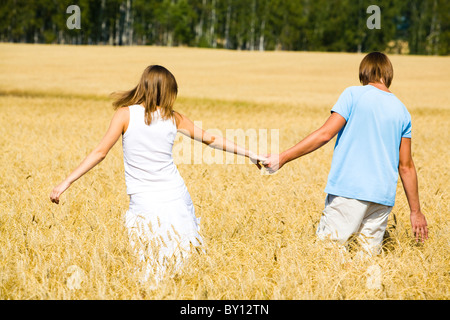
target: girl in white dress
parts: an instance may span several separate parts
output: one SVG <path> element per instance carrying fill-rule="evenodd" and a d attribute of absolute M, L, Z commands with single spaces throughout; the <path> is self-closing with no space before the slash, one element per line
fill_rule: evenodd
<path fill-rule="evenodd" d="M 201 249 L 203 241 L 199 233 L 199 221 L 196 217 L 193 204 L 188 190 L 173 161 L 172 149 L 177 132 L 181 132 L 191 138 L 204 143 L 210 147 L 248 157 L 260 168 L 258 161 L 262 160 L 255 154 L 219 136 L 204 131 L 185 116 L 172 109 L 177 96 L 178 88 L 175 78 L 165 67 L 153 65 L 145 69 L 138 85 L 132 90 L 115 94 L 116 98 L 113 104 L 117 110 L 104 137 L 98 145 L 66 179 L 52 190 L 50 200 L 58 205 L 61 194 L 74 182 L 103 160 L 122 134 L 122 138 L 126 188 L 130 198 L 129 209 L 125 215 L 125 224 L 128 230 L 131 245 L 145 266 L 141 270 L 141 281 L 154 280 L 157 284 L 169 270 L 174 271 L 179 269 L 183 261 L 189 254 L 192 246 Z"/>

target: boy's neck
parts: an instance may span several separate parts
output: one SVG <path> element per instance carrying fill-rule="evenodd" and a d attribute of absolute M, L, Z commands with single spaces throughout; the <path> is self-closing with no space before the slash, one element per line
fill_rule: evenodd
<path fill-rule="evenodd" d="M 372 82 L 368 83 L 368 84 L 377 88 L 383 91 L 391 93 L 391 91 L 384 85 L 386 84 L 375 82 Z"/>

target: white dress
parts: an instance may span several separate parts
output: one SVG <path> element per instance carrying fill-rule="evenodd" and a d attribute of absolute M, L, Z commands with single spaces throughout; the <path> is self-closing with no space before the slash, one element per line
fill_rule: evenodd
<path fill-rule="evenodd" d="M 141 273 L 141 281 L 153 280 L 157 283 L 168 273 L 178 271 L 184 260 L 189 254 L 193 247 L 199 247 L 203 245 L 203 241 L 199 233 L 199 220 L 195 215 L 195 211 L 190 195 L 182 178 L 179 173 L 172 156 L 172 149 L 177 130 L 175 120 L 162 120 L 158 111 L 153 113 L 151 125 L 144 124 L 145 110 L 141 105 L 134 105 L 129 107 L 130 113 L 130 120 L 127 130 L 122 138 L 126 186 L 130 199 L 129 209 L 125 215 L 125 224 L 128 230 L 131 245 L 143 263 L 143 267 L 138 269 Z"/>

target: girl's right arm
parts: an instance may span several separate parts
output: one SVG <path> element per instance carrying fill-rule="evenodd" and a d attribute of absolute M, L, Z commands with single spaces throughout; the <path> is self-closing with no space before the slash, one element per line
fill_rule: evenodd
<path fill-rule="evenodd" d="M 57 204 L 59 203 L 59 199 L 62 193 L 70 187 L 72 183 L 78 179 L 94 167 L 104 159 L 109 151 L 117 141 L 122 133 L 125 131 L 129 121 L 129 113 L 128 108 L 121 108 L 116 111 L 109 128 L 105 135 L 99 144 L 81 163 L 72 173 L 68 175 L 66 179 L 64 180 L 52 190 L 50 197 L 51 201 Z"/>
<path fill-rule="evenodd" d="M 199 141 L 213 148 L 221 150 L 250 158 L 250 160 L 260 168 L 262 167 L 257 162 L 266 160 L 265 158 L 257 155 L 251 151 L 239 146 L 228 140 L 220 136 L 209 133 L 198 127 L 189 119 L 185 116 L 177 112 L 174 112 L 178 130 L 182 133 L 191 138 L 197 141 Z"/>

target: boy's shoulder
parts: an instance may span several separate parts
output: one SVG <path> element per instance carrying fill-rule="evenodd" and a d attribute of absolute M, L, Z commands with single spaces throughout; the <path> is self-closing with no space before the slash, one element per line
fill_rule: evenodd
<path fill-rule="evenodd" d="M 351 86 L 346 88 L 344 92 L 348 90 L 348 94 L 351 94 L 352 100 L 354 104 L 358 104 L 361 102 L 365 104 L 367 103 L 380 104 L 378 103 L 388 104 L 391 110 L 396 110 L 410 119 L 410 115 L 408 110 L 401 100 L 393 93 L 383 91 L 370 85 L 366 85 L 364 86 Z"/>
<path fill-rule="evenodd" d="M 404 104 L 401 101 L 394 93 L 386 92 L 376 88 L 375 87 L 370 85 L 366 85 L 362 86 L 363 85 L 355 86 L 357 85 L 353 86 L 346 87 L 343 93 L 344 94 L 349 94 L 353 96 L 354 98 L 356 97 L 360 97 L 366 94 L 366 93 L 370 93 L 371 94 L 367 96 L 375 97 L 381 95 L 386 97 L 390 97 L 392 99 L 393 103 L 394 101 L 406 108 Z"/>
<path fill-rule="evenodd" d="M 362 86 L 364 85 L 357 85 L 353 86 L 350 86 L 345 88 L 344 91 L 345 92 L 353 94 L 362 94 L 370 91 L 377 90 L 379 90 L 374 87 L 369 85 Z"/>
<path fill-rule="evenodd" d="M 361 96 L 365 94 L 366 92 L 371 91 L 371 88 L 367 86 L 358 86 L 354 85 L 356 86 L 349 86 L 344 89 L 341 95 L 341 96 L 350 98 L 351 100 L 355 101 L 355 97 L 356 99 L 356 100 Z"/>

